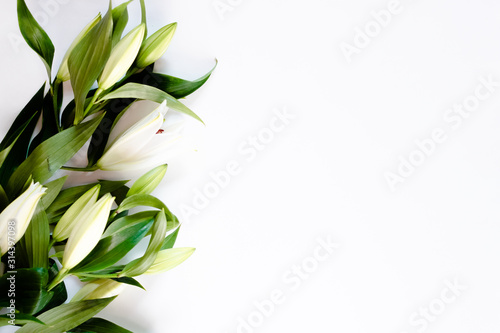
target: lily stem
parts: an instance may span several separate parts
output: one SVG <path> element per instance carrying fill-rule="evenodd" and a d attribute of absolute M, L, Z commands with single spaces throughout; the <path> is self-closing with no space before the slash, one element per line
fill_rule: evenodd
<path fill-rule="evenodd" d="M 98 170 L 98 168 L 97 166 L 87 167 L 74 167 L 64 166 L 60 168 L 63 170 L 71 171 L 88 172 L 92 172 Z"/>

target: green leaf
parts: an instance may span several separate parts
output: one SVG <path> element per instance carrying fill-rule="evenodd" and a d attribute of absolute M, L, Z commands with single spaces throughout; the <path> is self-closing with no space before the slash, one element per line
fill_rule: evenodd
<path fill-rule="evenodd" d="M 59 113 L 62 102 L 63 88 L 62 84 L 56 84 L 53 88 L 54 93 L 56 96 L 57 101 L 54 105 L 54 100 L 51 94 L 47 94 L 44 99 L 43 103 L 42 112 L 42 127 L 40 131 L 37 135 L 32 141 L 30 145 L 29 152 L 30 153 L 44 141 L 48 139 L 54 135 L 60 132 L 59 117 Z"/>
<path fill-rule="evenodd" d="M 180 225 L 176 230 L 167 236 L 164 240 L 161 250 L 172 249 L 175 244 L 180 228 Z"/>
<path fill-rule="evenodd" d="M 157 256 L 155 261 L 151 267 L 144 274 L 155 274 L 162 273 L 176 267 L 182 263 L 190 257 L 194 253 L 195 249 L 193 248 L 177 248 L 173 249 L 168 249 L 160 251 Z"/>
<path fill-rule="evenodd" d="M 14 143 L 11 144 L 11 145 L 2 151 L 0 153 L 0 167 L 2 166 L 8 155 L 12 149 L 14 145 Z"/>
<path fill-rule="evenodd" d="M 137 194 L 151 194 L 161 182 L 167 170 L 167 164 L 161 165 L 157 167 L 140 177 L 133 185 L 128 192 L 127 196 L 131 196 Z"/>
<path fill-rule="evenodd" d="M 31 267 L 37 267 L 48 268 L 48 257 L 50 237 L 50 233 L 48 219 L 46 214 L 42 207 L 38 204 L 37 210 L 30 223 L 23 237 L 24 241 L 24 246 L 27 252 Z"/>
<path fill-rule="evenodd" d="M 120 260 L 144 238 L 150 229 L 154 221 L 152 217 L 144 214 L 122 218 L 128 221 L 130 225 L 121 229 L 107 237 L 102 238 L 89 255 L 79 264 L 71 270 L 72 274 L 87 272 L 92 272 L 102 270 L 114 264 Z"/>
<path fill-rule="evenodd" d="M 46 67 L 49 79 L 51 81 L 51 70 L 55 49 L 53 44 L 49 37 L 43 29 L 37 22 L 29 10 L 24 0 L 17 0 L 17 11 L 20 30 L 25 40 L 30 47 L 40 56 Z"/>
<path fill-rule="evenodd" d="M 169 94 L 159 89 L 147 85 L 136 83 L 128 83 L 123 86 L 108 94 L 102 97 L 103 100 L 106 100 L 120 98 L 131 98 L 149 100 L 159 103 L 161 103 L 166 100 L 169 108 L 188 115 L 198 120 L 203 123 L 203 121 L 190 109 Z"/>
<path fill-rule="evenodd" d="M 173 97 L 178 99 L 183 98 L 193 93 L 206 83 L 217 66 L 217 60 L 216 63 L 212 70 L 198 79 L 193 81 L 186 80 L 172 76 L 157 73 L 153 73 L 153 66 L 149 66 L 143 71 L 129 78 L 128 82 L 142 83 L 159 89 L 169 94 Z"/>
<path fill-rule="evenodd" d="M 127 24 L 129 19 L 127 6 L 132 0 L 121 4 L 113 9 L 112 12 L 113 25 L 112 46 L 114 47 L 118 42 L 121 38 L 124 30 Z"/>
<path fill-rule="evenodd" d="M 154 224 L 152 228 L 152 235 L 149 244 L 143 257 L 137 259 L 133 261 L 126 265 L 124 269 L 120 274 L 120 276 L 134 277 L 135 276 L 141 275 L 147 271 L 152 266 L 156 259 L 159 252 L 160 252 L 167 230 L 167 220 L 164 212 L 162 211 L 157 214 Z"/>
<path fill-rule="evenodd" d="M 123 277 L 119 278 L 114 278 L 112 279 L 118 282 L 130 285 L 146 290 L 136 279 L 129 277 Z"/>
<path fill-rule="evenodd" d="M 135 214 L 121 217 L 117 219 L 109 225 L 103 234 L 102 239 L 107 237 L 120 232 L 136 224 L 141 223 L 145 221 L 149 221 L 150 223 L 154 222 L 155 217 L 158 212 L 156 211 L 144 211 Z"/>
<path fill-rule="evenodd" d="M 41 314 L 37 318 L 46 324 L 42 325 L 38 323 L 29 323 L 16 332 L 21 333 L 61 333 L 72 329 L 85 322 L 106 307 L 115 297 L 109 298 L 91 300 L 79 301 L 61 305 Z"/>
<path fill-rule="evenodd" d="M 15 298 L 16 310 L 23 312 L 21 313 L 31 314 L 35 313 L 45 306 L 50 299 L 50 295 L 48 295 L 45 287 L 48 281 L 48 273 L 46 269 L 40 268 L 32 268 L 24 269 L 16 269 L 17 273 L 7 273 L 0 277 L 0 307 L 7 307 L 10 303 L 10 299 Z M 15 277 L 16 290 L 14 295 L 9 292 L 10 280 L 11 277 Z"/>
<path fill-rule="evenodd" d="M 85 118 L 84 109 L 87 95 L 103 69 L 111 52 L 113 23 L 112 17 L 111 2 L 110 3 L 109 10 L 103 19 L 90 30 L 75 47 L 68 58 L 68 64 L 75 101 L 75 124 L 79 123 Z"/>
<path fill-rule="evenodd" d="M 44 308 L 39 311 L 39 313 L 42 311 L 46 311 L 58 306 L 62 304 L 67 300 L 68 296 L 66 288 L 64 283 L 60 283 L 48 293 L 51 296 L 50 300 Z M 49 281 L 53 280 L 57 275 L 59 271 L 59 268 L 56 263 L 53 259 L 49 259 Z"/>
<path fill-rule="evenodd" d="M 151 195 L 145 194 L 136 194 L 126 198 L 122 203 L 121 203 L 116 212 L 119 213 L 123 211 L 129 210 L 136 207 L 141 206 L 156 208 L 160 210 L 164 210 L 165 213 L 169 222 L 171 221 L 175 223 L 171 228 L 177 227 L 178 223 L 177 218 L 173 215 L 165 204 L 159 199 Z"/>
<path fill-rule="evenodd" d="M 45 324 L 38 319 L 28 314 L 17 313 L 16 312 L 14 321 L 14 325 L 22 325 L 26 324 L 30 322 L 35 322 L 41 324 Z M 0 327 L 5 326 L 11 325 L 10 322 L 12 319 L 7 315 L 0 315 Z"/>
<path fill-rule="evenodd" d="M 42 183 L 46 181 L 68 161 L 78 152 L 89 139 L 102 118 L 102 115 L 94 119 L 63 131 L 45 141 L 33 151 L 33 153 L 19 166 L 10 179 L 7 186 L 8 193 L 18 193 L 28 178 L 32 175 L 35 181 Z"/>
<path fill-rule="evenodd" d="M 0 211 L 2 211 L 8 206 L 10 202 L 5 191 L 1 185 L 0 186 Z"/>
<path fill-rule="evenodd" d="M 5 136 L 0 145 L 0 149 L 4 149 L 11 145 L 20 135 L 19 130 L 21 128 L 26 128 L 27 119 L 31 119 L 37 115 L 41 109 L 44 97 L 45 82 L 41 87 L 19 114 L 16 118 L 14 122 Z"/>
<path fill-rule="evenodd" d="M 88 332 L 97 333 L 134 333 L 128 330 L 109 321 L 101 318 L 93 318 L 80 325 L 76 328 L 71 330 L 70 332 L 75 333 L 90 333 Z"/>
<path fill-rule="evenodd" d="M 126 265 L 115 265 L 102 270 L 90 273 L 78 273 L 78 276 L 82 282 L 89 282 L 96 279 L 110 278 L 114 279 L 118 278 L 119 272 L 121 272 L 125 266 Z"/>
<path fill-rule="evenodd" d="M 13 172 L 27 157 L 30 144 L 34 129 L 36 127 L 41 110 L 41 106 L 43 102 L 44 84 L 40 89 L 22 110 L 15 120 L 4 139 L 0 145 L 4 149 L 14 143 L 14 146 L 4 162 L 0 170 L 0 181 L 4 188 Z"/>
<path fill-rule="evenodd" d="M 68 176 L 65 176 L 43 185 L 47 188 L 46 194 L 42 197 L 41 201 L 44 208 L 50 207 L 50 206 L 54 201 L 60 193 L 63 186 Z"/>

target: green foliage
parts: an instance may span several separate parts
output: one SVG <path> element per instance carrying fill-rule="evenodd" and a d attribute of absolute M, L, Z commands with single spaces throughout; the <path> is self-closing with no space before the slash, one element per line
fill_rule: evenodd
<path fill-rule="evenodd" d="M 149 100 L 159 103 L 166 101 L 168 107 L 201 121 L 195 113 L 178 100 L 193 93 L 206 83 L 215 68 L 200 78 L 192 81 L 154 72 L 154 62 L 167 50 L 178 23 L 168 24 L 149 36 L 143 30 L 147 23 L 145 0 L 140 0 L 141 18 L 140 34 L 136 35 L 122 62 L 118 56 L 130 40 L 122 37 L 129 20 L 128 1 L 112 9 L 110 0 L 108 12 L 102 17 L 99 13 L 79 34 L 68 49 L 54 79 L 52 73 L 55 47 L 48 35 L 36 21 L 24 0 L 17 0 L 17 11 L 20 31 L 29 47 L 39 55 L 47 71 L 48 79 L 19 113 L 0 144 L 0 229 L 8 233 L 12 217 L 2 213 L 16 210 L 20 201 L 16 199 L 23 193 L 32 207 L 23 206 L 22 221 L 14 221 L 23 228 L 13 242 L 11 236 L 1 261 L 6 270 L 0 277 L 0 307 L 7 308 L 15 298 L 16 304 L 15 325 L 22 326 L 17 332 L 95 332 L 126 333 L 130 331 L 104 319 L 94 317 L 115 298 L 106 293 L 124 285 L 145 288 L 133 277 L 172 269 L 193 254 L 193 248 L 173 248 L 179 232 L 179 221 L 161 200 L 151 194 L 159 186 L 167 171 L 167 165 L 159 165 L 143 175 L 134 175 L 135 183 L 127 185 L 129 180 L 100 180 L 94 183 L 65 187 L 73 172 L 97 172 L 97 162 L 103 156 L 111 131 L 118 120 L 135 100 Z M 68 293 L 63 280 L 68 275 L 74 275 L 84 282 L 99 281 L 87 287 L 91 289 L 98 285 L 106 287 L 97 293 L 82 293 L 93 299 L 77 300 L 67 303 Z M 127 255 L 142 242 L 148 242 L 147 250 L 138 258 L 131 261 Z M 73 253 L 81 261 L 72 268 L 59 268 L 66 252 L 66 258 Z M 66 86 L 61 83 L 70 80 L 74 98 L 62 109 Z M 76 156 L 88 156 L 88 165 L 80 167 L 66 166 Z M 94 213 L 95 196 L 99 199 L 105 197 L 107 206 Z M 74 235 L 81 244 L 87 244 L 85 251 L 66 242 Z M 60 227 L 68 226 L 63 237 L 58 237 L 54 224 L 61 222 Z M 0 315 L 0 327 L 12 324 L 8 315 Z M 93 188 L 90 205 L 85 204 L 85 193 Z M 15 295 L 10 291 L 13 277 L 16 285 Z M 96 82 L 102 83 L 101 89 L 91 89 Z M 61 176 L 62 169 L 70 172 L 70 176 Z M 110 208 L 113 198 L 116 205 Z M 73 223 L 83 228 L 73 228 Z M 137 212 L 144 206 L 147 210 Z"/>

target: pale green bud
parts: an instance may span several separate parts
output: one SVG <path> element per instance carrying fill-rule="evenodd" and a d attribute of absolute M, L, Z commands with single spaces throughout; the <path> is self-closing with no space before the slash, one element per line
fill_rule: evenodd
<path fill-rule="evenodd" d="M 79 290 L 71 300 L 70 302 L 75 302 L 84 300 L 88 300 L 106 298 L 116 296 L 122 292 L 123 288 L 123 284 L 114 280 L 110 279 L 99 279 L 88 283 Z"/>
<path fill-rule="evenodd" d="M 136 58 L 141 46 L 144 37 L 145 29 L 145 24 L 141 24 L 133 29 L 124 37 L 117 44 L 113 49 L 109 58 L 99 78 L 98 82 L 100 90 L 106 90 L 110 88 L 125 75 Z"/>
<path fill-rule="evenodd" d="M 155 168 L 142 176 L 136 181 L 135 181 L 133 185 L 128 192 L 126 196 L 130 196 L 138 194 L 151 194 L 161 182 L 163 179 L 167 170 L 167 164 L 161 165 Z"/>
<path fill-rule="evenodd" d="M 64 251 L 63 259 L 62 263 L 63 269 L 67 271 L 79 264 L 93 249 L 99 241 L 106 226 L 109 216 L 111 208 L 115 198 L 108 193 L 101 198 L 87 213 L 84 219 L 81 219 L 78 224 L 73 227 Z"/>
<path fill-rule="evenodd" d="M 57 79 L 62 82 L 70 80 L 70 75 L 68 65 L 68 59 L 71 53 L 75 47 L 83 38 L 101 19 L 101 14 L 99 14 L 89 23 L 88 23 L 75 39 L 67 50 L 65 54 L 57 74 Z"/>
<path fill-rule="evenodd" d="M 91 208 L 96 204 L 98 197 L 100 189 L 100 185 L 96 185 L 88 191 L 83 195 L 76 201 L 71 206 L 64 214 L 60 220 L 57 224 L 53 232 L 53 239 L 56 241 L 61 241 L 67 239 L 70 235 L 74 226 L 85 222 L 88 213 Z"/>
<path fill-rule="evenodd" d="M 36 210 L 36 208 L 42 196 L 45 194 L 46 190 L 40 183 L 35 183 L 31 182 L 29 188 L 5 208 L 0 215 L 0 251 L 2 255 L 8 251 L 9 247 L 13 246 L 12 242 L 17 243 L 23 236 Z"/>
<path fill-rule="evenodd" d="M 138 68 L 144 68 L 157 61 L 165 52 L 169 46 L 177 27 L 177 23 L 172 23 L 160 29 L 152 35 L 145 40 L 139 52 L 137 59 L 136 64 Z"/>

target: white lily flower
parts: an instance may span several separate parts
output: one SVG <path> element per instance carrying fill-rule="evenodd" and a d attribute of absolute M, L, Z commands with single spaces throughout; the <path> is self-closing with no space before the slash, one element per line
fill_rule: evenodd
<path fill-rule="evenodd" d="M 39 183 L 34 183 L 32 182 L 28 189 L 4 209 L 0 215 L 0 250 L 2 255 L 8 251 L 9 245 L 9 241 L 16 243 L 22 238 L 36 210 L 36 208 L 41 198 L 45 193 L 46 189 Z"/>
<path fill-rule="evenodd" d="M 86 223 L 87 216 L 90 209 L 96 204 L 98 197 L 100 189 L 100 185 L 96 185 L 88 191 L 72 204 L 70 208 L 66 211 L 59 221 L 54 229 L 53 234 L 53 239 L 58 242 L 67 239 L 70 235 L 74 226 Z"/>
<path fill-rule="evenodd" d="M 99 89 L 106 90 L 110 88 L 124 76 L 136 58 L 142 44 L 145 31 L 145 24 L 141 24 L 132 30 L 122 39 L 118 43 L 113 49 L 109 58 L 98 80 Z"/>
<path fill-rule="evenodd" d="M 79 290 L 71 300 L 70 302 L 74 302 L 79 301 L 105 298 L 116 296 L 121 293 L 124 288 L 124 284 L 111 279 L 99 279 L 88 283 Z"/>
<path fill-rule="evenodd" d="M 68 239 L 64 252 L 62 264 L 63 268 L 61 271 L 67 271 L 79 264 L 94 248 L 100 240 L 106 226 L 113 203 L 115 198 L 108 193 L 101 198 L 86 214 L 86 218 L 79 221 L 79 224 L 74 226 Z"/>
<path fill-rule="evenodd" d="M 179 137 L 174 127 L 162 129 L 167 109 L 165 100 L 161 105 L 147 115 L 124 130 L 120 128 L 120 122 L 125 116 L 119 121 L 111 133 L 104 153 L 102 157 L 97 163 L 98 169 L 109 171 L 132 170 L 152 168 L 165 162 L 160 160 L 158 156 L 164 157 L 163 154 Z"/>

